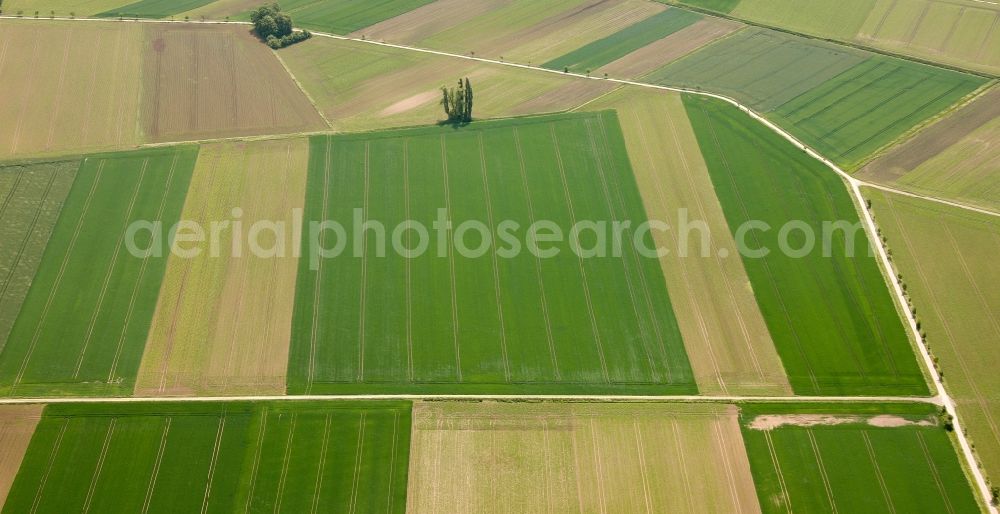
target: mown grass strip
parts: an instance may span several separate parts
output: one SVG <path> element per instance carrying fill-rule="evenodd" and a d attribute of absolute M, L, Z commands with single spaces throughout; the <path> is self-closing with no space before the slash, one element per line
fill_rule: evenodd
<path fill-rule="evenodd" d="M 91 156 L 84 160 L 55 227 L 33 283 L 5 347 L 0 355 L 0 391 L 7 395 L 130 394 L 166 263 L 165 255 L 134 256 L 125 247 L 126 228 L 135 221 L 160 221 L 165 228 L 173 225 L 179 217 L 198 150 L 191 146 Z M 152 244 L 150 230 L 137 232 L 135 246 L 141 250 Z"/>
<path fill-rule="evenodd" d="M 681 9 L 668 9 L 604 38 L 597 40 L 566 54 L 545 63 L 542 67 L 558 70 L 567 69 L 573 72 L 581 73 L 596 69 L 659 39 L 666 37 L 702 19 L 701 15 Z"/>
<path fill-rule="evenodd" d="M 713 182 L 737 245 L 745 245 L 744 263 L 758 302 L 796 394 L 833 395 L 923 395 L 929 392 L 879 267 L 869 252 L 868 240 L 846 187 L 834 173 L 734 107 L 721 101 L 690 95 L 684 99 Z M 833 231 L 836 222 L 848 228 Z M 815 237 L 810 245 L 806 230 Z M 768 252 L 753 256 L 761 248 Z M 756 222 L 747 230 L 746 222 Z"/>

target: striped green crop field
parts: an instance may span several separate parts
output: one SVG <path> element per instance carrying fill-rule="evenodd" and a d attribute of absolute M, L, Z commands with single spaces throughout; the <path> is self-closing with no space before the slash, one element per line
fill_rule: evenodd
<path fill-rule="evenodd" d="M 701 15 L 681 9 L 669 9 L 639 22 L 604 38 L 599 39 L 543 64 L 546 68 L 560 70 L 565 68 L 578 73 L 596 69 L 620 58 L 644 46 L 684 28 L 702 19 Z"/>
<path fill-rule="evenodd" d="M 84 159 L 64 205 L 27 296 L 0 358 L 0 391 L 7 395 L 130 394 L 145 342 L 166 263 L 166 256 L 136 257 L 126 247 L 127 227 L 136 220 L 160 220 L 165 227 L 173 226 L 180 214 L 197 154 L 197 147 L 181 147 L 92 156 Z M 147 248 L 152 237 L 147 229 L 134 235 L 137 249 Z"/>
<path fill-rule="evenodd" d="M 328 512 L 404 512 L 409 445 L 410 403 L 191 402 L 144 404 L 66 404 L 47 407 L 33 437 L 4 508 L 3 513 L 34 512 L 168 513 L 173 512 L 229 513 L 234 512 Z"/>
<path fill-rule="evenodd" d="M 282 11 L 290 15 L 297 27 L 338 34 L 346 34 L 375 24 L 382 21 L 402 14 L 429 3 L 434 0 L 287 0 L 280 3 Z M 249 11 L 237 11 L 231 13 L 235 20 L 249 20 Z M 246 9 L 245 2 L 234 2 L 232 6 L 236 9 Z M 193 9 L 198 6 L 193 6 L 188 9 Z"/>
<path fill-rule="evenodd" d="M 800 406 L 773 409 L 770 405 L 743 405 L 741 413 L 741 426 L 762 512 L 766 514 L 792 512 L 846 512 L 977 513 L 980 509 L 946 431 L 936 423 L 933 405 L 921 405 L 924 413 L 907 406 L 869 406 L 852 411 L 851 406 L 840 404 L 831 410 L 821 406 Z"/>
<path fill-rule="evenodd" d="M 744 263 L 752 286 L 795 393 L 810 395 L 924 395 L 929 391 L 876 260 L 868 254 L 869 243 L 844 182 L 830 170 L 736 108 L 719 100 L 687 95 L 684 100 L 718 196 L 738 246 L 745 244 Z M 851 226 L 845 230 L 829 231 L 830 237 L 823 237 L 824 225 L 842 222 Z M 814 237 L 810 247 L 807 229 Z M 755 256 L 757 250 L 769 252 Z M 782 242 L 791 250 L 783 251 Z M 744 223 L 755 221 L 756 227 Z"/>
<path fill-rule="evenodd" d="M 984 78 L 883 56 L 873 56 L 860 64 L 774 110 L 769 116 L 792 133 L 830 159 L 849 169 L 857 167 L 867 157 L 908 130 L 945 109 L 986 82 Z"/>
<path fill-rule="evenodd" d="M 201 7 L 215 1 L 213 0 L 140 0 L 135 2 L 115 7 L 97 15 L 99 17 L 115 17 L 122 15 L 131 17 L 150 18 L 163 18 L 180 13 Z"/>
<path fill-rule="evenodd" d="M 467 393 L 534 392 L 678 393 L 696 390 L 658 260 L 640 257 L 631 243 L 636 227 L 646 219 L 616 115 L 611 111 L 475 123 L 459 129 L 440 127 L 312 138 L 305 220 L 335 220 L 352 231 L 324 231 L 315 238 L 325 248 L 335 248 L 339 240 L 360 239 L 335 258 L 319 258 L 306 247 L 300 259 L 287 387 L 291 394 L 350 392 L 434 392 Z M 570 248 L 568 238 L 559 243 L 538 242 L 539 252 L 528 251 L 528 227 L 541 220 L 567 235 L 574 224 L 582 220 L 632 222 L 620 256 L 584 258 Z M 423 239 L 426 251 L 405 258 L 387 242 L 403 220 L 415 220 L 429 231 L 425 239 L 416 229 L 397 234 L 403 248 L 418 249 Z M 354 231 L 354 217 L 381 222 L 386 227 L 384 239 L 374 230 Z M 468 223 L 478 221 L 500 234 L 496 245 Z M 593 248 L 597 235 L 588 229 L 580 239 L 580 248 Z M 452 222 L 453 230 L 432 230 L 437 217 Z M 638 236 L 648 249 L 655 246 L 648 231 Z M 385 240 L 386 257 L 379 256 L 379 239 Z M 519 247 L 507 242 L 505 229 Z"/>
<path fill-rule="evenodd" d="M 0 241 L 4 242 L 0 247 L 0 351 L 2 351 L 40 262 L 46 245 L 79 166 L 78 160 L 27 165 L 0 167 Z"/>

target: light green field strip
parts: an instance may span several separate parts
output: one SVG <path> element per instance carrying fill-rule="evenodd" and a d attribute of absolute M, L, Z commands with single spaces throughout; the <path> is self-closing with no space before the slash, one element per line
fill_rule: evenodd
<path fill-rule="evenodd" d="M 812 35 L 851 41 L 859 30 L 878 0 L 842 0 L 834 2 L 827 0 L 742 0 L 728 14 L 738 18 Z"/>
<path fill-rule="evenodd" d="M 510 247 L 500 240 L 480 251 L 465 252 L 436 235 L 424 253 L 409 260 L 391 247 L 380 257 L 380 239 L 369 230 L 362 245 L 351 243 L 340 256 L 300 260 L 288 380 L 290 394 L 331 394 L 353 392 L 564 394 L 590 392 L 617 394 L 694 392 L 694 383 L 657 260 L 641 257 L 633 244 L 623 244 L 619 255 L 608 247 L 605 258 L 578 256 L 567 241 L 553 243 L 556 255 L 535 256 L 522 242 Z M 567 235 L 576 221 L 628 222 L 636 228 L 646 219 L 615 114 L 607 111 L 597 114 L 569 114 L 479 123 L 463 128 L 435 127 L 368 134 L 312 138 L 305 220 L 336 220 L 347 228 L 345 239 L 359 237 L 351 221 L 357 210 L 391 228 L 410 218 L 430 229 L 443 214 L 458 228 L 468 221 L 483 223 L 493 233 L 502 222 L 514 223 L 510 236 L 525 241 L 530 224 L 545 219 Z M 460 244 L 475 250 L 483 238 L 479 230 L 463 231 Z M 654 244 L 649 233 L 625 229 L 629 243 L 636 237 L 647 248 Z M 329 232 L 321 247 L 329 248 L 341 237 Z M 582 248 L 600 244 L 585 234 Z"/>
<path fill-rule="evenodd" d="M 141 396 L 280 394 L 284 392 L 297 259 L 291 250 L 297 246 L 293 237 L 294 219 L 304 205 L 308 147 L 307 139 L 238 143 L 224 143 L 202 146 L 181 219 L 197 225 L 208 240 L 213 223 L 241 221 L 243 227 L 235 238 L 232 226 L 222 226 L 218 241 L 182 244 L 170 256 L 136 383 L 135 394 Z M 184 256 L 180 253 L 199 248 L 197 256 Z M 212 255 L 211 244 L 220 249 L 217 255 Z"/>
<path fill-rule="evenodd" d="M 45 251 L 35 279 L 0 357 L 0 391 L 5 395 L 29 396 L 88 395 L 130 395 L 166 264 L 166 257 L 142 251 L 155 244 L 148 230 L 127 238 L 127 229 L 132 222 L 161 220 L 164 227 L 172 226 L 179 216 L 197 153 L 195 146 L 91 156 L 83 161 Z"/>
<path fill-rule="evenodd" d="M 670 250 L 660 261 L 699 389 L 703 394 L 738 395 L 791 395 L 791 389 L 757 304 L 741 261 L 737 259 L 719 257 L 719 251 L 736 256 L 735 243 L 730 233 L 680 96 L 636 88 L 623 88 L 588 105 L 588 109 L 617 109 L 630 158 L 649 218 L 669 223 L 675 229 L 653 234 L 658 244 Z M 707 255 L 701 255 L 701 232 L 693 231 L 686 241 L 678 226 L 682 212 L 691 222 L 707 225 L 711 239 Z M 686 256 L 681 256 L 680 248 L 685 248 Z"/>
<path fill-rule="evenodd" d="M 0 452 L 0 505 L 4 504 L 20 467 L 36 427 L 42 415 L 42 405 L 5 405 L 0 407 Z"/>
<path fill-rule="evenodd" d="M 453 84 L 460 77 L 470 77 L 476 96 L 474 116 L 478 119 L 566 110 L 577 106 L 609 90 L 610 85 L 596 81 L 580 81 L 556 75 L 499 65 L 457 60 L 450 57 L 426 54 L 356 42 L 315 38 L 281 51 L 281 57 L 336 130 L 353 131 L 432 124 L 445 118 L 440 103 L 440 87 Z"/>
<path fill-rule="evenodd" d="M 15 15 L 21 11 L 26 16 L 34 16 L 35 11 L 39 11 L 41 17 L 50 15 L 51 11 L 55 11 L 56 16 L 68 16 L 72 13 L 79 17 L 89 16 L 130 3 L 129 0 L 5 0 L 2 4 L 3 15 Z"/>
<path fill-rule="evenodd" d="M 727 102 L 686 94 L 683 99 L 730 229 L 741 241 L 740 255 L 768 327 L 795 393 L 805 395 L 927 395 L 928 387 L 879 266 L 868 249 L 869 241 L 849 192 L 840 177 L 777 134 Z"/>
<path fill-rule="evenodd" d="M 857 41 L 876 47 L 937 62 L 993 74 L 1000 73 L 1000 7 L 991 3 L 966 0 L 877 0 L 866 21 L 857 34 Z"/>
<path fill-rule="evenodd" d="M 490 513 L 517 512 L 599 512 L 760 513 L 734 407 L 723 405 L 664 405 L 449 403 L 415 403 L 414 409 L 407 513 L 469 512 Z"/>
<path fill-rule="evenodd" d="M 0 30 L 4 35 L 0 44 L 0 89 L 5 95 L 0 107 L 0 159 L 16 156 L 65 153 L 101 149 L 116 149 L 135 145 L 140 140 L 136 122 L 139 110 L 143 28 L 137 25 L 50 21 L 37 23 L 0 19 Z"/>
<path fill-rule="evenodd" d="M 936 424 L 932 406 L 926 406 L 922 416 L 888 406 L 876 413 L 851 412 L 848 404 L 833 412 L 824 412 L 814 407 L 750 405 L 742 407 L 740 422 L 763 513 L 818 512 L 969 513 L 981 512 L 947 432 Z"/>
<path fill-rule="evenodd" d="M 1000 250 L 1000 222 L 996 218 L 926 201 L 865 188 L 865 196 L 871 200 L 876 221 L 891 248 L 895 267 L 906 286 L 932 354 L 939 359 L 946 386 L 956 402 L 963 424 L 988 475 L 995 481 L 1000 477 L 1000 375 L 996 374 L 1000 361 L 996 348 L 1000 343 L 1000 269 L 995 264 L 997 254 Z"/>
<path fill-rule="evenodd" d="M 405 507 L 406 471 L 409 449 L 410 403 L 395 402 L 253 402 L 194 402 L 146 404 L 71 404 L 46 407 L 3 511 L 7 514 L 30 512 L 170 513 L 183 512 L 222 513 L 245 512 L 380 512 L 402 514 Z"/>
<path fill-rule="evenodd" d="M 163 18 L 201 7 L 212 2 L 214 0 L 140 0 L 128 4 L 116 6 L 114 8 L 96 14 L 100 17 L 116 17 L 123 14 L 129 16 L 144 18 Z"/>
<path fill-rule="evenodd" d="M 40 263 L 44 251 L 65 199 L 71 187 L 79 161 L 66 161 L 19 166 L 0 167 L 0 241 L 4 242 L 0 247 L 0 352 L 2 350 Z"/>
<path fill-rule="evenodd" d="M 857 50 L 797 37 L 770 30 L 750 27 L 713 43 L 642 78 L 643 82 L 700 89 L 733 97 L 760 112 L 767 112 L 819 86 L 864 60 L 864 54 Z"/>

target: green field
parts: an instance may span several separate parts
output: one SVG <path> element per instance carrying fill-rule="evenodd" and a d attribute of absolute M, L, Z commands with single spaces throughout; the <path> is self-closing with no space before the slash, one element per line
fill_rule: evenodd
<path fill-rule="evenodd" d="M 546 68 L 560 70 L 566 68 L 576 73 L 588 72 L 618 59 L 644 46 L 684 28 L 702 19 L 701 15 L 680 9 L 667 9 L 667 10 L 639 22 L 602 39 L 597 40 L 543 64 Z"/>
<path fill-rule="evenodd" d="M 707 46 L 642 78 L 644 82 L 700 89 L 733 97 L 758 111 L 767 112 L 819 86 L 864 60 L 864 52 L 759 28 L 748 28 Z"/>
<path fill-rule="evenodd" d="M 173 225 L 180 213 L 197 153 L 197 147 L 179 147 L 93 156 L 84 159 L 41 261 L 38 272 L 0 358 L 0 391 L 8 395 L 105 394 L 130 394 L 166 263 L 166 257 L 137 258 L 125 248 L 126 227 L 134 220 L 162 220 L 166 227 Z M 135 237 L 138 248 L 144 248 L 150 237 L 146 230 Z"/>
<path fill-rule="evenodd" d="M 71 187 L 79 161 L 64 161 L 17 166 L 0 167 L 0 241 L 4 242 L 0 247 L 0 352 L 4 348 L 7 338 L 30 286 L 63 203 Z"/>
<path fill-rule="evenodd" d="M 478 256 L 464 256 L 445 240 L 441 254 L 436 230 L 427 252 L 410 260 L 387 248 L 388 258 L 378 257 L 376 235 L 368 230 L 356 258 L 351 247 L 339 258 L 312 260 L 304 251 L 298 278 L 288 379 L 290 393 L 377 392 L 604 392 L 693 393 L 695 386 L 657 259 L 640 258 L 627 241 L 620 257 L 579 258 L 566 242 L 554 245 L 558 255 L 538 259 L 524 247 L 512 257 L 491 250 L 513 247 L 501 241 Z M 520 224 L 512 233 L 522 242 L 533 221 L 549 220 L 567 234 L 576 220 L 632 221 L 633 227 L 646 220 L 615 113 L 604 112 L 476 123 L 461 129 L 438 127 L 367 134 L 312 138 L 305 220 L 334 219 L 351 228 L 353 209 L 361 209 L 364 219 L 380 221 L 390 229 L 410 218 L 430 229 L 441 208 L 456 227 L 471 219 L 495 228 L 504 219 Z M 462 236 L 466 247 L 476 249 L 484 239 L 475 229 Z M 338 238 L 334 232 L 324 232 L 323 248 L 332 248 Z M 593 232 L 587 231 L 581 241 L 583 249 L 593 246 Z M 408 231 L 406 248 L 416 248 L 419 237 Z M 641 241 L 653 247 L 648 230 Z"/>
<path fill-rule="evenodd" d="M 739 240 L 739 226 L 750 220 L 767 222 L 769 230 L 755 229 L 746 233 L 746 243 L 750 250 L 766 249 L 771 252 L 761 258 L 743 257 L 747 273 L 793 389 L 797 394 L 844 395 L 925 395 L 928 389 L 878 265 L 868 252 L 868 241 L 864 230 L 834 232 L 830 238 L 822 238 L 823 222 L 859 223 L 858 216 L 844 183 L 833 172 L 733 106 L 718 100 L 688 95 L 684 99 L 714 185 L 730 228 Z M 815 247 L 800 258 L 780 250 L 780 230 L 791 220 L 809 226 L 815 236 Z M 793 230 L 787 239 L 792 250 L 806 246 L 802 230 Z M 849 245 L 854 247 L 854 257 L 850 257 Z"/>
<path fill-rule="evenodd" d="M 744 406 L 741 415 L 741 426 L 762 512 L 766 514 L 789 512 L 837 512 L 976 513 L 980 510 L 946 431 L 933 422 L 933 406 L 924 405 L 926 414 L 920 417 L 910 408 L 895 405 L 853 413 L 845 405 L 834 414 L 813 408 L 803 410 L 794 408 L 770 410 L 768 406 Z M 792 423 L 805 414 L 817 414 L 841 417 L 857 413 L 857 421 L 840 424 L 823 424 L 806 427 L 790 424 L 768 429 L 751 428 L 750 424 L 758 415 L 779 416 Z M 884 416 L 890 416 L 906 425 L 893 427 L 874 426 L 870 412 L 875 409 Z"/>
<path fill-rule="evenodd" d="M 215 0 L 141 0 L 126 5 L 122 5 L 96 15 L 99 17 L 115 17 L 122 15 L 131 17 L 152 18 L 163 18 L 180 13 L 201 7 L 210 3 Z"/>
<path fill-rule="evenodd" d="M 828 158 L 847 168 L 854 168 L 881 147 L 891 142 L 908 130 L 945 109 L 986 82 L 983 78 L 883 56 L 873 56 L 860 64 L 774 110 L 769 117 Z"/>
<path fill-rule="evenodd" d="M 108 512 L 317 512 L 373 512 L 404 513 L 409 445 L 410 403 L 321 402 L 199 403 L 52 405 L 46 408 L 2 512 Z"/>
<path fill-rule="evenodd" d="M 724 14 L 731 12 L 740 2 L 740 0 L 656 0 L 662 3 L 670 4 L 674 4 L 678 3 L 683 5 L 687 5 Z"/>
<path fill-rule="evenodd" d="M 66 16 L 73 12 L 76 16 L 90 16 L 124 4 L 129 0 L 3 0 L 2 5 L 3 13 L 12 15 L 21 11 L 26 16 L 33 16 L 35 11 L 39 11 L 42 15 L 47 15 L 54 10 L 57 16 Z"/>
<path fill-rule="evenodd" d="M 729 13 L 734 17 L 798 32 L 828 38 L 833 37 L 844 40 L 852 41 L 878 0 L 842 0 L 835 2 L 827 0 L 742 0 Z"/>
<path fill-rule="evenodd" d="M 932 354 L 939 361 L 949 392 L 956 401 L 963 426 L 987 474 L 995 481 L 1000 477 L 1000 376 L 996 372 L 1000 363 L 1000 354 L 996 350 L 1000 335 L 1000 268 L 995 263 L 1000 247 L 1000 218 L 936 203 L 872 189 L 864 189 L 865 196 L 872 202 L 872 211 L 893 255 L 893 261 L 911 298 Z"/>
<path fill-rule="evenodd" d="M 283 12 L 291 15 L 296 27 L 338 34 L 347 34 L 399 15 L 429 3 L 434 0 L 287 0 L 279 3 Z M 237 14 L 233 19 L 249 20 L 249 11 Z M 198 0 L 188 0 L 193 2 Z"/>

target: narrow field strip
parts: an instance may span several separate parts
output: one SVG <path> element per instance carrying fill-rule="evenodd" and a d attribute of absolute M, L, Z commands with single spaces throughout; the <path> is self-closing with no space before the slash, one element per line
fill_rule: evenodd
<path fill-rule="evenodd" d="M 191 146 L 165 150 L 150 150 L 90 157 L 82 163 L 21 311 L 13 327 L 9 343 L 0 354 L 0 383 L 5 395 L 64 394 L 68 395 L 127 394 L 131 390 L 165 265 L 165 258 L 120 254 L 122 234 L 133 220 L 148 220 L 160 213 L 165 226 L 178 218 L 198 149 Z M 149 231 L 135 237 L 136 248 L 148 248 L 154 235 Z M 107 274 L 93 273 L 92 262 L 112 262 Z M 102 298 L 101 290 L 125 292 Z M 134 198 L 134 203 L 119 202 L 115 199 Z M 102 334 L 101 339 L 88 338 L 88 334 Z M 145 174 L 139 174 L 144 162 L 148 162 Z"/>
<path fill-rule="evenodd" d="M 46 407 L 3 512 L 192 512 L 277 511 L 308 512 L 317 495 L 321 506 L 348 513 L 352 505 L 401 514 L 406 501 L 391 484 L 405 484 L 409 449 L 409 431 L 400 434 L 398 423 L 409 425 L 410 404 L 398 402 L 302 403 L 272 402 L 222 402 L 192 405 L 167 402 L 152 408 L 140 405 L 70 405 Z M 125 473 L 138 487 L 122 486 Z"/>

